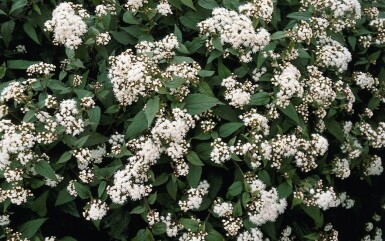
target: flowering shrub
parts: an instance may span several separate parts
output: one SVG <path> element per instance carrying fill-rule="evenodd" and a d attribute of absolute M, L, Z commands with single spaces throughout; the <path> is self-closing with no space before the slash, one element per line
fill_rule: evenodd
<path fill-rule="evenodd" d="M 214 241 L 227 240 L 248 241 L 271 240 L 382 240 L 385 206 L 383 163 L 385 140 L 385 2 L 368 0 L 105 0 L 64 2 L 33 0 L 2 0 L 0 4 L 1 39 L 0 44 L 0 223 L 2 240 L 64 241 L 83 240 L 145 240 Z"/>

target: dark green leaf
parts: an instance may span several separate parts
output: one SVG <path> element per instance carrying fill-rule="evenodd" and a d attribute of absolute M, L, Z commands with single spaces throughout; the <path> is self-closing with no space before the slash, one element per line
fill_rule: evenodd
<path fill-rule="evenodd" d="M 198 155 L 194 152 L 193 151 L 189 151 L 186 156 L 187 160 L 192 164 L 196 166 L 204 166 L 204 164 L 200 159 Z"/>
<path fill-rule="evenodd" d="M 3 39 L 6 46 L 8 47 L 12 39 L 12 35 L 15 27 L 15 22 L 13 20 L 9 20 L 11 21 L 3 22 L 1 25 L 1 35 Z M 9 65 L 8 63 L 8 69 L 9 67 L 10 69 Z"/>
<path fill-rule="evenodd" d="M 230 187 L 229 186 L 228 192 L 231 196 L 235 196 L 239 195 L 242 191 L 243 190 L 243 186 L 241 182 L 239 181 L 234 182 Z"/>
<path fill-rule="evenodd" d="M 35 171 L 40 175 L 44 177 L 48 178 L 52 180 L 57 181 L 57 179 L 55 173 L 55 172 L 47 161 L 43 160 L 40 160 L 34 167 Z"/>
<path fill-rule="evenodd" d="M 22 235 L 22 238 L 26 238 L 29 239 L 33 237 L 37 232 L 39 229 L 48 218 L 39 218 L 41 219 L 37 219 L 29 221 L 25 223 L 20 226 L 19 231 Z"/>
<path fill-rule="evenodd" d="M 217 98 L 201 94 L 189 94 L 185 99 L 185 103 L 186 103 L 185 107 L 190 114 L 195 115 L 199 114 L 206 111 L 210 109 L 218 104 L 222 104 L 221 103 Z"/>
<path fill-rule="evenodd" d="M 222 137 L 227 137 L 234 133 L 236 131 L 244 125 L 243 123 L 227 123 L 223 125 L 222 125 L 219 130 L 219 135 Z"/>
<path fill-rule="evenodd" d="M 199 5 L 204 8 L 207 9 L 213 9 L 219 6 L 217 2 L 214 0 L 198 0 L 198 5 Z"/>
<path fill-rule="evenodd" d="M 145 112 L 142 110 L 135 116 L 132 122 L 128 127 L 126 131 L 126 136 L 127 138 L 131 138 L 147 129 L 148 127 L 148 121 Z"/>
<path fill-rule="evenodd" d="M 189 164 L 189 172 L 187 176 L 187 180 L 189 185 L 194 188 L 197 187 L 201 178 L 202 171 L 202 167 L 201 166 L 197 166 L 195 165 Z"/>
<path fill-rule="evenodd" d="M 184 228 L 188 230 L 189 229 L 194 232 L 198 231 L 199 227 L 199 225 L 198 221 L 193 219 L 182 218 L 179 220 L 180 222 L 184 227 Z"/>
<path fill-rule="evenodd" d="M 28 22 L 26 22 L 23 26 L 24 30 L 32 40 L 34 40 L 36 43 L 40 44 L 39 40 L 37 36 L 36 31 L 32 24 L 31 24 Z"/>

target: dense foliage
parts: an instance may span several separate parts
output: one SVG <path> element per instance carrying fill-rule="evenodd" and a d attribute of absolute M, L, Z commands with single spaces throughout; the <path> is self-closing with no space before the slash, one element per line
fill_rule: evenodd
<path fill-rule="evenodd" d="M 2 240 L 64 241 L 83 240 L 204 240 L 209 241 L 232 240 L 244 241 L 273 240 L 382 240 L 385 206 L 383 162 L 385 138 L 385 1 L 358 0 L 100 0 L 67 2 L 34 0 L 0 0 L 0 224 Z"/>

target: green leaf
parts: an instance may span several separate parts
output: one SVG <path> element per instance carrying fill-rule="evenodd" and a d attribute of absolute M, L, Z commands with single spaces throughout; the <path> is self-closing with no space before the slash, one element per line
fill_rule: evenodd
<path fill-rule="evenodd" d="M 85 199 L 89 198 L 90 194 L 90 193 L 88 189 L 88 188 L 81 184 L 77 182 L 74 182 L 75 189 L 78 194 L 80 198 Z"/>
<path fill-rule="evenodd" d="M 199 228 L 199 223 L 198 221 L 193 219 L 182 218 L 178 221 L 184 226 L 184 228 L 188 230 L 189 229 L 194 232 L 197 232 Z"/>
<path fill-rule="evenodd" d="M 172 89 L 176 89 L 182 86 L 186 81 L 187 80 L 178 76 L 174 76 L 172 81 L 166 83 L 165 86 L 168 88 Z"/>
<path fill-rule="evenodd" d="M 209 77 L 214 75 L 215 71 L 205 70 L 199 70 L 198 75 L 201 77 Z"/>
<path fill-rule="evenodd" d="M 6 66 L 4 62 L 0 67 L 0 80 L 5 76 L 6 68 Z"/>
<path fill-rule="evenodd" d="M 176 183 L 175 183 L 171 180 L 170 179 L 166 186 L 167 191 L 170 196 L 175 200 L 176 200 L 176 197 L 178 188 Z"/>
<path fill-rule="evenodd" d="M 147 129 L 149 125 L 148 126 L 148 121 L 146 116 L 145 111 L 142 110 L 135 116 L 132 122 L 128 127 L 126 131 L 126 136 L 127 138 L 131 138 Z"/>
<path fill-rule="evenodd" d="M 57 181 L 57 179 L 54 171 L 48 162 L 44 160 L 40 160 L 34 167 L 35 171 L 40 175 L 44 177 L 48 178 L 52 180 Z"/>
<path fill-rule="evenodd" d="M 88 109 L 87 112 L 89 118 L 92 123 L 92 127 L 93 131 L 96 131 L 98 125 L 100 121 L 101 113 L 100 107 L 98 106 L 96 106 L 91 109 Z"/>
<path fill-rule="evenodd" d="M 58 206 L 69 202 L 74 200 L 75 198 L 75 197 L 71 195 L 68 191 L 66 187 L 64 187 L 59 193 L 57 197 L 55 202 L 55 206 Z"/>
<path fill-rule="evenodd" d="M 219 130 L 219 135 L 222 137 L 227 137 L 234 133 L 236 131 L 244 125 L 243 123 L 238 123 L 234 122 L 236 123 L 227 123 L 221 126 Z"/>
<path fill-rule="evenodd" d="M 46 201 L 49 193 L 49 190 L 47 190 L 37 198 L 34 201 L 31 206 L 31 210 L 35 212 L 41 217 L 45 216 L 47 213 Z"/>
<path fill-rule="evenodd" d="M 199 4 L 202 8 L 209 9 L 213 9 L 219 6 L 218 3 L 214 0 L 198 0 L 198 6 Z"/>
<path fill-rule="evenodd" d="M 311 206 L 307 206 L 303 205 L 302 208 L 306 214 L 312 218 L 315 224 L 318 228 L 322 227 L 323 223 L 323 215 L 320 209 L 321 208 Z"/>
<path fill-rule="evenodd" d="M 216 37 L 212 38 L 212 41 L 214 48 L 222 52 L 224 51 L 222 44 L 220 40 L 219 36 L 214 36 Z"/>
<path fill-rule="evenodd" d="M 25 24 L 24 22 L 23 28 L 24 30 L 30 38 L 40 45 L 39 39 L 38 39 L 35 28 L 34 29 L 33 25 L 28 22 L 26 22 Z"/>
<path fill-rule="evenodd" d="M 273 222 L 268 222 L 264 224 L 261 228 L 272 240 L 277 240 L 276 237 L 277 236 L 276 232 L 275 223 Z"/>
<path fill-rule="evenodd" d="M 186 156 L 187 160 L 192 164 L 196 166 L 204 166 L 204 164 L 200 159 L 198 155 L 193 151 L 189 151 Z"/>
<path fill-rule="evenodd" d="M 125 23 L 132 24 L 139 24 L 138 20 L 134 17 L 133 13 L 132 13 L 128 11 L 126 11 L 123 15 L 123 20 Z"/>
<path fill-rule="evenodd" d="M 33 61 L 18 59 L 20 60 L 8 60 L 7 63 L 7 68 L 10 69 L 26 69 L 30 66 L 34 64 L 36 64 L 40 62 L 38 61 Z"/>
<path fill-rule="evenodd" d="M 74 146 L 79 147 L 77 148 L 83 147 L 83 146 L 87 141 L 89 137 L 89 135 L 85 135 L 87 136 L 84 136 L 80 138 L 73 143 Z"/>
<path fill-rule="evenodd" d="M 271 36 L 271 40 L 276 40 L 281 39 L 286 37 L 286 35 L 284 31 L 280 31 L 273 33 Z"/>
<path fill-rule="evenodd" d="M 98 197 L 101 198 L 103 194 L 106 189 L 107 183 L 105 181 L 101 181 L 103 182 L 100 182 L 98 189 Z"/>
<path fill-rule="evenodd" d="M 224 236 L 215 230 L 213 229 L 212 229 L 207 232 L 207 236 L 205 238 L 206 241 L 225 241 L 225 240 Z"/>
<path fill-rule="evenodd" d="M 155 235 L 160 235 L 166 232 L 167 228 L 165 223 L 163 222 L 159 222 L 155 224 L 150 228 L 152 229 L 152 233 Z"/>
<path fill-rule="evenodd" d="M 9 43 L 10 43 L 12 39 L 12 35 L 15 27 L 15 22 L 12 20 L 5 22 L 1 24 L 1 35 L 3 39 L 6 46 L 9 47 Z M 12 68 L 10 67 L 8 66 L 8 68 Z"/>
<path fill-rule="evenodd" d="M 278 193 L 280 198 L 286 198 L 292 194 L 293 190 L 292 186 L 291 186 L 286 182 L 284 182 L 280 184 L 277 189 Z"/>
<path fill-rule="evenodd" d="M 287 17 L 290 18 L 301 20 L 309 20 L 311 17 L 311 13 L 307 12 L 294 12 L 289 14 L 288 13 Z"/>
<path fill-rule="evenodd" d="M 182 3 L 187 6 L 194 10 L 196 10 L 196 8 L 195 8 L 193 3 L 192 0 L 181 0 Z"/>
<path fill-rule="evenodd" d="M 201 178 L 202 171 L 202 167 L 201 166 L 197 166 L 195 165 L 189 164 L 189 172 L 187 176 L 187 180 L 189 185 L 194 188 L 197 187 Z"/>
<path fill-rule="evenodd" d="M 64 163 L 71 159 L 72 155 L 72 153 L 68 151 L 64 152 L 56 163 Z"/>
<path fill-rule="evenodd" d="M 144 206 L 140 205 L 131 210 L 130 214 L 141 214 L 145 212 L 146 210 L 146 208 Z"/>
<path fill-rule="evenodd" d="M 37 232 L 39 229 L 48 218 L 39 218 L 41 219 L 37 219 L 29 221 L 25 223 L 20 226 L 19 231 L 22 235 L 22 238 L 26 238 L 29 239 L 33 237 Z"/>
<path fill-rule="evenodd" d="M 12 8 L 11 6 L 10 14 L 14 13 L 17 10 L 26 6 L 28 2 L 26 1 L 28 0 L 15 0 L 17 1 L 13 1 Z"/>
<path fill-rule="evenodd" d="M 234 182 L 230 187 L 229 186 L 228 193 L 232 196 L 236 196 L 240 194 L 242 192 L 243 188 L 242 183 L 239 181 Z"/>
<path fill-rule="evenodd" d="M 213 107 L 221 103 L 217 98 L 201 94 L 189 94 L 185 99 L 185 107 L 190 114 L 195 115 L 196 115 L 211 109 Z"/>
<path fill-rule="evenodd" d="M 298 125 L 302 126 L 302 122 L 301 121 L 293 104 L 291 103 L 285 108 L 278 107 L 278 109 L 292 120 Z"/>
<path fill-rule="evenodd" d="M 329 133 L 336 137 L 338 141 L 339 140 L 342 144 L 344 141 L 344 134 L 341 127 L 340 123 L 333 119 L 326 119 L 325 122 L 326 129 L 327 129 Z"/>

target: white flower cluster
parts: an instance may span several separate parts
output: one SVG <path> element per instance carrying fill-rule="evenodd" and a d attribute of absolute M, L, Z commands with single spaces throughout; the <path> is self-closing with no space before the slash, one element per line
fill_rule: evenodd
<path fill-rule="evenodd" d="M 248 104 L 256 86 L 251 83 L 250 81 L 246 81 L 242 83 L 238 82 L 235 77 L 236 76 L 230 76 L 230 77 L 223 79 L 222 84 L 226 89 L 225 94 L 224 96 L 226 100 L 228 100 L 230 105 L 235 106 L 233 107 L 241 108 Z"/>
<path fill-rule="evenodd" d="M 370 146 L 374 148 L 380 148 L 385 147 L 385 122 L 382 122 L 378 123 L 378 125 L 377 129 L 373 129 L 370 125 L 371 124 L 367 123 L 364 122 L 359 125 L 359 129 L 362 134 L 368 141 Z"/>
<path fill-rule="evenodd" d="M 63 100 L 60 104 L 59 111 L 55 116 L 57 120 L 58 123 L 64 127 L 65 127 L 65 133 L 68 134 L 75 136 L 78 135 L 84 131 L 84 124 L 83 120 L 79 117 L 79 109 L 78 111 L 76 100 L 72 99 L 67 99 L 69 100 Z"/>
<path fill-rule="evenodd" d="M 55 71 L 56 67 L 55 65 L 42 62 L 37 63 L 39 64 L 34 64 L 29 66 L 26 71 L 29 76 L 36 75 L 48 75 L 53 72 Z"/>
<path fill-rule="evenodd" d="M 347 192 L 343 192 L 341 193 L 340 193 L 339 197 L 341 204 L 342 207 L 348 209 L 352 208 L 354 206 L 355 202 L 354 200 L 349 197 L 346 193 Z"/>
<path fill-rule="evenodd" d="M 9 215 L 0 215 L 0 226 L 8 226 L 10 222 Z"/>
<path fill-rule="evenodd" d="M 316 160 L 316 158 L 322 156 L 327 152 L 329 144 L 328 143 L 327 139 L 322 136 L 318 134 L 312 134 L 311 136 L 311 140 L 307 140 L 298 138 L 297 149 L 297 151 L 295 155 L 295 160 L 296 164 L 302 171 L 307 172 L 317 167 Z"/>
<path fill-rule="evenodd" d="M 27 53 L 26 46 L 24 45 L 17 45 L 15 48 L 16 52 L 21 53 Z"/>
<path fill-rule="evenodd" d="M 87 25 L 82 18 L 87 16 L 81 6 L 68 2 L 63 2 L 58 5 L 52 12 L 52 19 L 45 22 L 44 26 L 48 32 L 54 32 L 54 44 L 63 44 L 66 48 L 76 49 L 83 41 L 81 37 L 87 32 Z"/>
<path fill-rule="evenodd" d="M 107 45 L 111 39 L 111 37 L 109 33 L 107 32 L 105 33 L 101 33 L 97 35 L 95 40 L 97 45 Z"/>
<path fill-rule="evenodd" d="M 316 62 L 318 66 L 326 68 L 330 68 L 334 69 L 339 72 L 343 72 L 343 71 L 347 70 L 349 62 L 352 60 L 351 54 L 347 48 L 343 46 L 338 42 L 330 38 L 322 38 L 318 43 L 316 51 Z"/>
<path fill-rule="evenodd" d="M 110 56 L 109 62 L 110 60 L 111 67 L 108 72 L 108 76 L 112 83 L 115 96 L 121 105 L 127 106 L 137 101 L 140 96 L 145 96 L 153 91 L 157 91 L 161 84 L 159 77 L 161 71 L 157 65 L 160 60 L 171 58 L 174 54 L 173 50 L 178 46 L 178 42 L 175 36 L 171 34 L 160 41 L 154 42 L 142 42 L 137 45 L 137 55 L 134 55 L 132 51 L 128 50 L 117 56 Z"/>
<path fill-rule="evenodd" d="M 74 150 L 73 154 L 74 156 L 77 160 L 78 167 L 81 171 L 89 167 L 89 165 L 94 164 L 92 163 L 98 164 L 102 162 L 103 158 L 106 154 L 106 150 L 105 146 L 100 146 L 96 149 L 89 150 L 91 149 L 88 148 L 83 148 L 76 150 Z"/>
<path fill-rule="evenodd" d="M 129 197 L 133 200 L 138 200 L 149 194 L 152 188 L 151 185 L 145 184 L 149 179 L 148 172 L 151 166 L 154 165 L 162 153 L 166 153 L 175 163 L 175 175 L 184 176 L 188 174 L 188 166 L 182 159 L 187 152 L 188 144 L 185 139 L 187 132 L 195 126 L 195 120 L 184 110 L 176 108 L 172 110 L 174 121 L 159 115 L 149 137 L 142 137 L 136 140 L 131 141 L 129 144 L 135 152 L 135 155 L 129 158 L 129 162 L 126 166 L 124 170 L 117 171 L 114 176 L 114 185 L 108 188 L 108 194 L 114 203 L 123 204 Z"/>
<path fill-rule="evenodd" d="M 129 198 L 133 200 L 139 200 L 151 192 L 151 185 L 146 184 L 149 178 L 147 173 L 151 166 L 155 164 L 156 161 L 160 156 L 161 151 L 158 144 L 154 142 L 151 138 L 145 138 L 143 137 L 136 141 L 136 149 L 138 150 L 135 155 L 129 158 L 129 162 L 123 170 L 117 171 L 114 175 L 114 184 L 108 187 L 107 192 L 113 203 L 122 204 Z"/>
<path fill-rule="evenodd" d="M 185 138 L 189 130 L 195 127 L 195 122 L 191 115 L 186 112 L 188 111 L 176 108 L 172 110 L 173 118 L 174 120 L 160 116 L 155 123 L 155 125 L 151 131 L 152 136 L 155 139 L 159 146 L 161 146 L 161 142 L 164 149 L 162 150 L 172 159 L 175 164 L 175 168 L 174 173 L 178 176 L 185 176 L 189 173 L 189 168 L 187 164 L 183 159 L 187 153 L 189 145 Z"/>
<path fill-rule="evenodd" d="M 313 31 L 311 27 L 310 23 L 302 20 L 300 20 L 298 24 L 293 27 L 293 29 L 291 29 L 286 32 L 287 34 L 293 41 L 298 42 L 304 42 L 308 44 L 309 44 L 313 36 Z"/>
<path fill-rule="evenodd" d="M 111 143 L 111 154 L 116 155 L 118 155 L 121 151 L 123 143 L 124 145 L 125 139 L 124 135 L 120 134 L 116 132 L 115 134 L 111 135 L 110 139 L 108 141 L 110 145 Z"/>
<path fill-rule="evenodd" d="M 179 64 L 172 64 L 161 74 L 165 81 L 165 86 L 169 88 L 170 94 L 174 96 L 178 101 L 182 102 L 186 96 L 190 93 L 189 84 L 196 85 L 199 81 L 198 73 L 201 68 L 200 65 L 195 62 L 191 64 L 185 63 L 187 62 L 183 62 Z M 183 80 L 183 84 L 178 85 L 174 86 L 167 86 L 171 84 L 176 82 L 173 82 L 179 80 Z M 173 81 L 167 81 L 171 79 Z"/>
<path fill-rule="evenodd" d="M 102 0 L 100 4 L 95 7 L 95 13 L 97 17 L 101 17 L 109 14 L 112 15 L 116 15 L 116 7 L 117 3 L 116 0 Z"/>
<path fill-rule="evenodd" d="M 237 241 L 262 241 L 266 239 L 263 239 L 263 233 L 257 228 L 251 228 L 250 231 L 245 231 L 237 236 Z"/>
<path fill-rule="evenodd" d="M 1 134 L 0 143 L 0 170 L 3 170 L 7 167 L 11 165 L 11 161 L 15 161 L 22 164 L 24 166 L 37 158 L 31 151 L 35 144 L 36 140 L 35 128 L 33 124 L 25 122 L 23 122 L 19 125 L 15 125 L 9 120 L 0 120 L 0 136 Z"/>
<path fill-rule="evenodd" d="M 12 186 L 11 189 L 5 190 L 1 189 L 0 192 L 0 202 L 4 202 L 4 200 L 9 199 L 11 203 L 16 205 L 20 205 L 27 202 L 27 198 L 33 196 L 32 192 L 28 189 L 26 189 L 20 186 Z"/>
<path fill-rule="evenodd" d="M 190 230 L 187 232 L 183 233 L 179 239 L 179 241 L 203 241 L 207 240 L 204 238 L 207 236 L 207 232 L 201 231 L 195 233 Z"/>
<path fill-rule="evenodd" d="M 230 149 L 226 143 L 222 141 L 222 139 L 221 138 L 217 138 L 211 144 L 211 145 L 213 148 L 210 154 L 211 159 L 214 163 L 218 164 L 222 164 L 227 161 L 230 160 L 231 156 L 230 155 Z"/>
<path fill-rule="evenodd" d="M 284 67 L 281 73 L 274 75 L 273 81 L 274 85 L 278 86 L 279 90 L 276 96 L 277 100 L 276 104 L 281 107 L 284 108 L 288 106 L 291 98 L 295 96 L 302 97 L 303 93 L 303 87 L 300 81 L 301 74 L 299 70 L 292 64 L 288 64 L 288 65 Z"/>
<path fill-rule="evenodd" d="M 251 54 L 255 53 L 263 49 L 270 41 L 270 35 L 266 29 L 260 27 L 256 32 L 250 19 L 245 15 L 223 8 L 215 8 L 212 13 L 212 17 L 198 23 L 198 26 L 202 35 L 213 37 L 218 36 L 222 45 L 228 44 L 233 48 L 239 51 L 240 56 L 239 57 L 242 62 L 250 62 L 252 58 Z M 210 37 L 207 41 L 211 42 Z"/>
<path fill-rule="evenodd" d="M 326 17 L 331 18 L 330 25 L 331 30 L 336 31 L 341 31 L 346 28 L 351 28 L 355 26 L 356 20 L 361 19 L 361 6 L 359 0 L 301 0 L 301 4 L 306 8 L 312 7 L 315 11 L 321 15 L 327 15 Z"/>
<path fill-rule="evenodd" d="M 278 217 L 278 215 L 283 213 L 286 208 L 287 204 L 286 199 L 279 199 L 277 190 L 273 187 L 270 191 L 264 190 L 260 191 L 257 199 L 248 205 L 248 213 L 250 221 L 256 225 L 259 226 L 269 221 L 274 222 Z"/>
<path fill-rule="evenodd" d="M 59 183 L 64 179 L 64 177 L 59 175 L 60 174 L 55 174 L 56 180 L 51 179 L 49 178 L 45 178 L 44 182 L 46 186 L 52 187 L 56 187 L 58 184 Z"/>
<path fill-rule="evenodd" d="M 187 199 L 182 201 L 181 199 L 178 203 L 180 207 L 183 212 L 187 212 L 189 210 L 199 209 L 201 205 L 203 200 L 203 196 L 208 194 L 209 187 L 210 187 L 209 183 L 205 180 L 202 180 L 198 185 L 196 188 L 190 188 L 187 192 Z"/>
<path fill-rule="evenodd" d="M 294 192 L 294 197 L 303 201 L 303 203 L 309 206 L 317 206 L 322 209 L 326 210 L 332 207 L 336 207 L 341 204 L 341 200 L 337 196 L 335 192 L 333 187 L 324 188 L 322 180 L 320 180 L 316 183 L 314 188 L 308 188 L 304 190 Z"/>
<path fill-rule="evenodd" d="M 307 68 L 310 75 L 308 79 L 304 81 L 308 89 L 306 92 L 306 101 L 313 103 L 317 106 L 324 108 L 328 108 L 337 96 L 333 88 L 333 83 L 330 78 L 323 76 L 321 70 L 320 72 L 316 66 L 310 66 Z"/>
<path fill-rule="evenodd" d="M 169 5 L 168 0 L 161 0 L 158 4 L 156 9 L 158 13 L 164 16 L 166 16 L 170 14 L 172 14 L 172 12 L 170 4 Z"/>
<path fill-rule="evenodd" d="M 269 121 L 266 117 L 260 114 L 258 114 L 256 109 L 251 109 L 251 110 L 238 117 L 244 122 L 245 126 L 251 127 L 252 131 L 254 132 L 261 133 L 265 136 L 269 135 L 270 130 Z"/>
<path fill-rule="evenodd" d="M 25 92 L 27 88 L 23 83 L 14 81 L 16 82 L 12 82 L 6 87 L 1 91 L 0 98 L 0 102 L 3 103 L 8 101 L 12 99 L 17 103 L 22 103 L 26 98 Z"/>
<path fill-rule="evenodd" d="M 373 157 L 368 158 L 365 160 L 363 165 L 364 167 L 364 173 L 366 176 L 377 175 L 381 175 L 384 169 L 382 165 L 381 157 L 380 157 L 376 155 L 371 156 Z"/>
<path fill-rule="evenodd" d="M 248 2 L 239 6 L 239 12 L 249 17 L 256 17 L 262 19 L 267 22 L 270 22 L 271 20 L 274 9 L 274 5 L 272 0 L 253 0 L 252 2 Z"/>
<path fill-rule="evenodd" d="M 353 79 L 355 83 L 363 89 L 366 89 L 370 91 L 374 91 L 375 92 L 379 83 L 379 82 L 378 78 L 374 78 L 370 73 L 356 72 L 354 72 L 353 75 Z"/>
<path fill-rule="evenodd" d="M 106 203 L 100 200 L 95 199 L 86 204 L 86 208 L 87 207 L 85 211 L 84 210 L 83 215 L 86 219 L 87 220 L 94 220 L 92 221 L 100 220 L 106 215 L 109 208 L 108 207 Z"/>
<path fill-rule="evenodd" d="M 170 34 L 158 41 L 153 42 L 143 41 L 139 43 L 134 47 L 136 47 L 137 55 L 142 56 L 146 56 L 151 58 L 151 61 L 153 61 L 157 63 L 162 60 L 167 59 L 171 59 L 175 54 L 174 50 L 178 48 L 179 44 L 177 37 L 173 34 Z"/>
<path fill-rule="evenodd" d="M 177 223 L 177 222 L 172 219 L 171 214 L 172 213 L 167 213 L 167 215 L 165 216 L 161 216 L 160 219 L 162 222 L 166 224 L 166 233 L 168 237 L 176 237 L 178 233 L 178 232 L 181 228 Z"/>
<path fill-rule="evenodd" d="M 341 179 L 344 179 L 350 176 L 350 172 L 351 173 L 349 160 L 344 158 L 338 158 L 338 157 L 334 159 L 332 164 L 333 168 L 332 171 L 336 176 L 337 177 Z"/>
<path fill-rule="evenodd" d="M 148 1 L 146 0 L 128 0 L 126 4 L 124 5 L 129 11 L 136 12 L 141 8 L 145 5 L 144 4 L 148 3 Z"/>
<path fill-rule="evenodd" d="M 223 219 L 221 219 L 227 236 L 236 236 L 243 225 L 243 222 L 241 218 L 237 217 L 233 217 L 233 207 L 232 203 L 228 202 L 223 202 L 222 200 L 218 199 L 214 201 L 213 213 Z"/>

